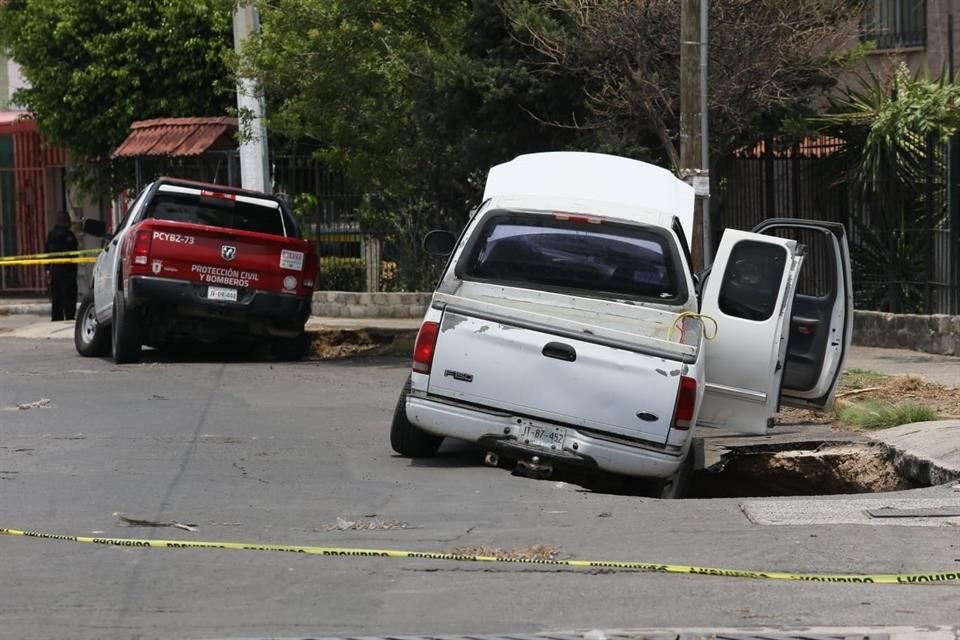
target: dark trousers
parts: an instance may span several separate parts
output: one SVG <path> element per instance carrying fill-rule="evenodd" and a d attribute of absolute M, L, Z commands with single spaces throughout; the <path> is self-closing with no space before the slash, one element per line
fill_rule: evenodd
<path fill-rule="evenodd" d="M 75 318 L 77 299 L 77 278 L 75 274 L 54 274 L 51 281 L 50 290 L 52 309 L 52 321 L 71 320 Z"/>

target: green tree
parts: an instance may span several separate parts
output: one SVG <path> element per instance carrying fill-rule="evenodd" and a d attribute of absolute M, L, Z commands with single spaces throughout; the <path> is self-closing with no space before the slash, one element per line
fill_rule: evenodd
<path fill-rule="evenodd" d="M 578 108 L 578 89 L 560 74 L 542 74 L 524 60 L 529 51 L 513 39 L 494 1 L 442 0 L 428 3 L 421 0 L 272 0 L 258 3 L 262 20 L 262 35 L 246 44 L 239 71 L 258 80 L 267 98 L 267 116 L 271 133 L 310 147 L 329 164 L 345 169 L 353 185 L 368 196 L 363 216 L 368 228 L 382 232 L 399 253 L 401 287 L 416 288 L 430 284 L 433 276 L 418 249 L 424 231 L 435 226 L 461 226 L 471 205 L 477 202 L 487 168 L 524 151 L 552 149 L 571 144 L 572 132 L 542 123 L 532 113 L 569 112 Z"/>
<path fill-rule="evenodd" d="M 946 216 L 945 143 L 960 130 L 960 86 L 942 74 L 933 78 L 924 70 L 911 74 L 905 65 L 899 64 L 888 77 L 869 70 L 859 75 L 841 92 L 831 97 L 829 113 L 813 121 L 825 135 L 836 137 L 844 143 L 840 152 L 831 158 L 830 172 L 838 185 L 851 189 L 862 215 L 854 218 L 860 239 L 852 255 L 857 305 L 863 308 L 895 312 L 923 312 L 924 294 L 922 280 L 930 254 L 928 226 L 939 226 Z"/>
<path fill-rule="evenodd" d="M 263 26 L 261 35 L 247 43 L 238 70 L 258 80 L 267 98 L 267 115 L 271 133 L 312 147 L 331 165 L 344 168 L 353 184 L 368 196 L 363 219 L 402 248 L 400 279 L 410 288 L 430 284 L 431 276 L 417 250 L 423 230 L 433 226 L 459 227 L 469 207 L 477 202 L 487 168 L 523 152 L 583 148 L 676 165 L 679 107 L 679 0 L 385 0 L 258 0 Z M 847 0 L 714 0 L 712 6 L 711 122 L 716 151 L 729 149 L 763 128 L 778 125 L 831 83 L 831 74 L 847 61 L 828 52 L 856 41 L 860 3 Z"/>
<path fill-rule="evenodd" d="M 232 0 L 9 0 L 0 3 L 0 45 L 20 66 L 30 86 L 17 91 L 13 101 L 33 113 L 40 130 L 53 144 L 67 148 L 75 157 L 92 162 L 105 162 L 114 148 L 127 136 L 132 121 L 157 117 L 223 115 L 233 99 L 222 87 L 231 85 L 223 57 L 224 50 L 232 47 L 231 17 Z"/>
<path fill-rule="evenodd" d="M 541 55 L 546 67 L 575 75 L 582 87 L 589 110 L 589 120 L 567 123 L 582 129 L 600 145 L 631 156 L 647 148 L 649 159 L 679 168 L 680 64 L 680 0 L 498 0 L 517 37 Z M 782 127 L 784 119 L 807 109 L 811 98 L 834 86 L 833 76 L 847 65 L 850 57 L 843 54 L 856 40 L 863 2 L 844 0 L 710 0 L 709 92 L 711 145 L 718 155 Z"/>

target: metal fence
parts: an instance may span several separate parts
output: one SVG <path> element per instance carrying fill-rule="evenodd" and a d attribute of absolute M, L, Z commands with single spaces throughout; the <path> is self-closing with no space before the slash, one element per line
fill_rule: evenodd
<path fill-rule="evenodd" d="M 365 197 L 353 190 L 341 171 L 328 168 L 322 161 L 308 156 L 282 155 L 273 157 L 273 166 L 275 191 L 285 196 L 295 211 L 305 236 L 315 242 L 321 262 L 318 288 L 357 291 L 376 291 L 389 289 L 396 266 L 383 260 L 381 239 L 362 227 L 360 210 Z"/>
<path fill-rule="evenodd" d="M 360 257 L 360 246 L 362 239 L 358 213 L 364 197 L 351 190 L 341 171 L 328 169 L 320 160 L 309 157 L 291 155 L 273 157 L 274 190 L 285 196 L 294 208 L 306 236 L 316 241 L 322 256 Z"/>
<path fill-rule="evenodd" d="M 923 179 L 909 187 L 909 193 L 888 193 L 869 201 L 841 179 L 834 157 L 842 148 L 841 140 L 821 138 L 781 146 L 771 139 L 741 150 L 720 163 L 716 182 L 719 193 L 712 205 L 714 246 L 723 228 L 749 229 L 768 217 L 785 217 L 842 222 L 848 228 L 853 264 L 856 308 L 898 313 L 959 314 L 960 308 L 960 228 L 957 193 L 959 170 L 955 152 L 952 158 L 947 145 L 932 139 L 927 144 Z M 827 276 L 808 270 L 812 282 Z"/>
<path fill-rule="evenodd" d="M 64 176 L 66 160 L 64 151 L 46 146 L 37 132 L 27 131 L 0 136 L 0 256 L 30 255 L 44 251 L 49 221 L 57 211 L 65 208 Z M 7 293 L 40 293 L 46 290 L 44 270 L 41 266 L 0 267 L 0 291 Z"/>
<path fill-rule="evenodd" d="M 767 218 L 778 217 L 825 220 L 843 223 L 849 232 L 854 274 L 854 292 L 856 308 L 899 313 L 960 314 L 960 215 L 959 180 L 947 176 L 960 176 L 956 153 L 952 159 L 946 145 L 932 140 L 928 143 L 924 177 L 906 196 L 912 203 L 909 213 L 890 204 L 906 200 L 903 194 L 890 193 L 888 198 L 869 202 L 839 176 L 835 157 L 842 148 L 842 140 L 820 137 L 782 146 L 771 139 L 741 150 L 719 163 L 711 206 L 714 247 L 724 227 L 749 230 Z M 330 169 L 317 159 L 293 155 L 274 157 L 275 190 L 285 195 L 294 207 L 306 236 L 316 242 L 321 261 L 321 288 L 355 290 L 391 290 L 399 259 L 392 247 L 362 225 L 360 211 L 365 197 L 352 189 L 341 172 Z M 830 274 L 808 266 L 799 284 L 808 293 L 821 290 Z M 813 236 L 801 239 L 808 243 L 818 241 Z"/>
<path fill-rule="evenodd" d="M 867 9 L 863 25 L 864 31 L 861 37 L 862 41 L 874 41 L 878 49 L 894 49 L 910 47 L 926 47 L 927 32 L 926 0 L 873 0 Z"/>

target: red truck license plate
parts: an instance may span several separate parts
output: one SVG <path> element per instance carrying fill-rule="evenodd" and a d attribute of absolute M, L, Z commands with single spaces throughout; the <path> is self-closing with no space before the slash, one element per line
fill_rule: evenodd
<path fill-rule="evenodd" d="M 214 300 L 231 301 L 236 302 L 238 298 L 238 293 L 236 289 L 219 287 L 211 287 L 213 286 L 207 288 L 207 299 Z"/>

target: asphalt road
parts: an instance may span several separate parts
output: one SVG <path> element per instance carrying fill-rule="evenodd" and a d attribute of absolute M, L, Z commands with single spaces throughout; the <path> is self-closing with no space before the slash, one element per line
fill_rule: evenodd
<path fill-rule="evenodd" d="M 117 367 L 107 360 L 78 358 L 69 342 L 0 338 L 0 527 L 80 535 L 451 551 L 480 545 L 508 549 L 548 544 L 566 558 L 640 561 L 754 570 L 844 573 L 960 571 L 960 533 L 955 526 L 862 526 L 819 520 L 815 525 L 755 525 L 745 514 L 744 499 L 666 501 L 593 492 L 568 482 L 520 478 L 482 464 L 482 453 L 454 443 L 432 462 L 415 463 L 391 454 L 387 426 L 407 368 L 403 360 L 284 364 L 243 360 L 242 354 L 151 355 L 140 365 Z M 960 583 L 912 585 L 829 584 L 686 575 L 544 569 L 532 566 L 461 564 L 440 561 L 337 558 L 231 550 L 152 550 L 0 536 L 0 638 L 240 638 L 285 636 L 486 633 L 625 627 L 790 627 L 810 625 L 954 625 L 960 618 Z M 197 524 L 197 531 L 125 526 L 115 512 L 136 519 Z M 337 530 L 337 520 L 402 524 L 404 528 Z M 951 496 L 950 486 L 897 494 L 898 500 Z M 842 511 L 846 497 L 829 497 L 815 502 Z"/>

